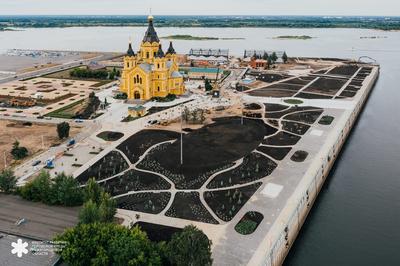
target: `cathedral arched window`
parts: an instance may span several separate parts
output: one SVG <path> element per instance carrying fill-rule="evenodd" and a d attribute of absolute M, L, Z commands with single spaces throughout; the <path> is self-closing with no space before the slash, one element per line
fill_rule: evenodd
<path fill-rule="evenodd" d="M 146 58 L 150 58 L 150 53 L 148 51 L 146 54 Z"/>
<path fill-rule="evenodd" d="M 134 82 L 136 85 L 137 82 L 136 77 L 134 77 Z"/>
<path fill-rule="evenodd" d="M 129 62 L 127 62 L 127 66 L 129 69 L 130 65 Z"/>
<path fill-rule="evenodd" d="M 158 62 L 157 67 L 158 68 L 160 68 L 160 64 Z"/>
<path fill-rule="evenodd" d="M 157 90 L 158 88 L 158 93 L 160 91 L 160 87 L 158 85 Z"/>
<path fill-rule="evenodd" d="M 140 84 L 142 84 L 142 78 L 140 76 L 139 80 L 140 78 Z"/>

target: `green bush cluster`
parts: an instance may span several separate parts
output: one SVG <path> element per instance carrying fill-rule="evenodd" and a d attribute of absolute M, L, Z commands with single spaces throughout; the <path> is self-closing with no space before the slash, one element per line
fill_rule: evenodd
<path fill-rule="evenodd" d="M 82 68 L 76 68 L 70 71 L 70 76 L 72 77 L 79 78 L 98 79 L 107 79 L 109 75 L 108 71 L 104 70 L 93 70 Z"/>
<path fill-rule="evenodd" d="M 73 206 L 80 206 L 83 202 L 83 192 L 78 183 L 72 176 L 67 176 L 63 173 L 59 174 L 52 180 L 48 172 L 42 171 L 37 178 L 27 183 L 19 189 L 19 193 L 21 197 L 27 200 L 39 202 L 52 205 Z"/>

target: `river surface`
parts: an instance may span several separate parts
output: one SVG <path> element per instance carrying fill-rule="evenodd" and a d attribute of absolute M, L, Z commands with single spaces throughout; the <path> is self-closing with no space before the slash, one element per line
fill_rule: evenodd
<path fill-rule="evenodd" d="M 244 40 L 194 41 L 174 41 L 174 46 L 178 53 L 187 53 L 190 48 L 229 48 L 231 54 L 242 55 L 245 49 L 285 50 L 289 56 L 356 58 L 367 56 L 374 58 L 381 66 L 381 75 L 356 125 L 320 194 L 308 218 L 286 261 L 285 265 L 400 265 L 400 32 L 389 32 L 355 29 L 321 29 L 203 28 L 158 28 L 159 37 L 175 34 L 185 34 L 226 38 L 244 38 Z M 122 28 L 94 27 L 95 28 L 81 28 L 27 29 L 11 32 L 0 32 L 0 51 L 14 48 L 27 49 L 75 50 L 88 51 L 126 51 L 129 37 L 137 49 L 146 28 L 120 27 Z M 308 40 L 278 40 L 273 38 L 281 35 L 308 35 L 315 38 Z M 168 44 L 168 40 L 163 40 L 164 48 Z M 375 39 L 362 37 L 380 37 Z"/>

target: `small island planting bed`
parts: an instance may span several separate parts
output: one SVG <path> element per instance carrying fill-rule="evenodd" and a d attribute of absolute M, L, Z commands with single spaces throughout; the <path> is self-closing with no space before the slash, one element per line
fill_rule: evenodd
<path fill-rule="evenodd" d="M 278 104 L 266 103 L 263 105 L 265 106 L 265 110 L 268 112 L 274 112 L 286 110 L 290 108 L 289 106 L 282 105 Z"/>
<path fill-rule="evenodd" d="M 233 189 L 221 190 L 212 191 L 208 191 L 204 193 L 204 198 L 207 203 L 213 211 L 221 220 L 226 221 L 230 221 L 258 189 L 263 183 L 259 182 L 254 184 L 246 186 Z"/>
<path fill-rule="evenodd" d="M 242 40 L 246 38 L 221 38 L 215 37 L 199 36 L 195 36 L 184 34 L 186 35 L 173 35 L 161 37 L 161 39 L 178 40 Z"/>
<path fill-rule="evenodd" d="M 292 155 L 290 159 L 295 162 L 302 162 L 307 158 L 308 154 L 308 152 L 299 150 L 300 151 L 297 151 Z"/>
<path fill-rule="evenodd" d="M 188 192 L 190 193 L 182 192 L 177 192 L 171 207 L 166 213 L 166 216 L 191 220 L 214 224 L 218 224 L 218 221 L 213 218 L 213 217 L 203 205 L 200 200 L 199 193 L 197 192 Z"/>
<path fill-rule="evenodd" d="M 285 103 L 294 105 L 298 105 L 303 103 L 303 101 L 296 99 L 288 99 L 284 100 Z"/>
<path fill-rule="evenodd" d="M 321 118 L 318 123 L 322 125 L 329 125 L 333 122 L 334 118 L 335 117 L 329 116 L 325 116 L 321 117 Z"/>
<path fill-rule="evenodd" d="M 317 110 L 319 111 L 314 111 L 302 112 L 288 115 L 284 117 L 286 120 L 290 120 L 304 123 L 311 124 L 315 123 L 315 122 L 323 112 L 323 110 Z"/>
<path fill-rule="evenodd" d="M 122 156 L 118 151 L 112 151 L 99 160 L 93 165 L 91 166 L 85 171 L 76 178 L 82 184 L 86 183 L 89 179 L 93 177 L 97 180 L 105 179 L 115 175 L 127 169 L 128 169 L 128 164 Z"/>
<path fill-rule="evenodd" d="M 167 205 L 171 196 L 170 192 L 164 192 L 156 193 L 147 192 L 141 193 L 133 194 L 117 198 L 117 207 L 121 209 L 136 211 L 153 214 L 157 214 L 161 212 Z"/>
<path fill-rule="evenodd" d="M 106 141 L 114 141 L 118 140 L 124 136 L 124 134 L 119 132 L 107 131 L 105 131 L 98 134 L 97 137 L 102 139 Z"/>
<path fill-rule="evenodd" d="M 248 235 L 253 233 L 257 228 L 259 224 L 260 224 L 264 217 L 261 213 L 253 211 L 249 212 L 247 212 L 236 225 L 235 228 L 236 232 L 237 232 L 243 235 Z"/>
<path fill-rule="evenodd" d="M 278 36 L 273 39 L 291 40 L 308 40 L 313 38 L 313 37 L 306 35 L 281 35 L 283 36 Z"/>

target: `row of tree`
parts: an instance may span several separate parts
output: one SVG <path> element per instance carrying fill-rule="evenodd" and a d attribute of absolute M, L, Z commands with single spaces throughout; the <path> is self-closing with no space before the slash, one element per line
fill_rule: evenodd
<path fill-rule="evenodd" d="M 55 241 L 62 241 L 67 243 L 60 253 L 64 262 L 71 266 L 86 265 L 119 265 L 123 266 L 128 265 L 151 265 L 156 266 L 160 265 L 195 266 L 208 266 L 212 264 L 211 251 L 211 242 L 203 232 L 194 226 L 187 226 L 182 231 L 174 234 L 170 242 L 153 242 L 149 240 L 145 232 L 141 231 L 137 226 L 130 228 L 112 223 L 102 223 L 97 222 L 88 224 L 79 224 L 75 227 L 67 230 L 61 235 L 55 238 Z"/>
<path fill-rule="evenodd" d="M 187 226 L 182 231 L 175 234 L 169 242 L 153 242 L 148 239 L 147 235 L 136 226 L 129 228 L 114 223 L 114 216 L 116 212 L 116 203 L 94 179 L 90 179 L 85 187 L 80 187 L 77 181 L 71 176 L 59 174 L 52 180 L 47 172 L 41 172 L 39 176 L 19 189 L 16 188 L 16 178 L 11 170 L 3 170 L 0 174 L 0 190 L 7 193 L 15 192 L 21 195 L 24 199 L 43 202 L 47 204 L 54 204 L 68 206 L 76 206 L 84 203 L 79 213 L 79 222 L 76 227 L 68 229 L 62 234 L 56 237 L 55 241 L 63 241 L 67 244 L 59 253 L 65 263 L 72 266 L 77 265 L 171 265 L 184 266 L 188 265 L 199 266 L 212 265 L 211 250 L 211 242 L 202 231 L 193 226 Z"/>
<path fill-rule="evenodd" d="M 108 79 L 113 80 L 121 75 L 120 71 L 118 70 L 114 67 L 112 71 L 109 71 L 105 69 L 95 70 L 93 70 L 85 68 L 76 68 L 70 71 L 70 75 L 71 77 L 80 78 L 97 79 L 101 79 L 103 80 Z"/>
<path fill-rule="evenodd" d="M 254 52 L 253 58 L 256 59 L 261 59 L 266 60 L 268 61 L 268 65 L 270 65 L 274 64 L 278 60 L 278 56 L 277 56 L 276 52 L 274 52 L 270 55 L 269 56 L 267 52 L 264 52 L 264 54 L 262 56 L 255 53 Z M 288 57 L 286 53 L 287 52 L 284 52 L 281 57 L 283 62 L 286 63 L 288 61 Z"/>

